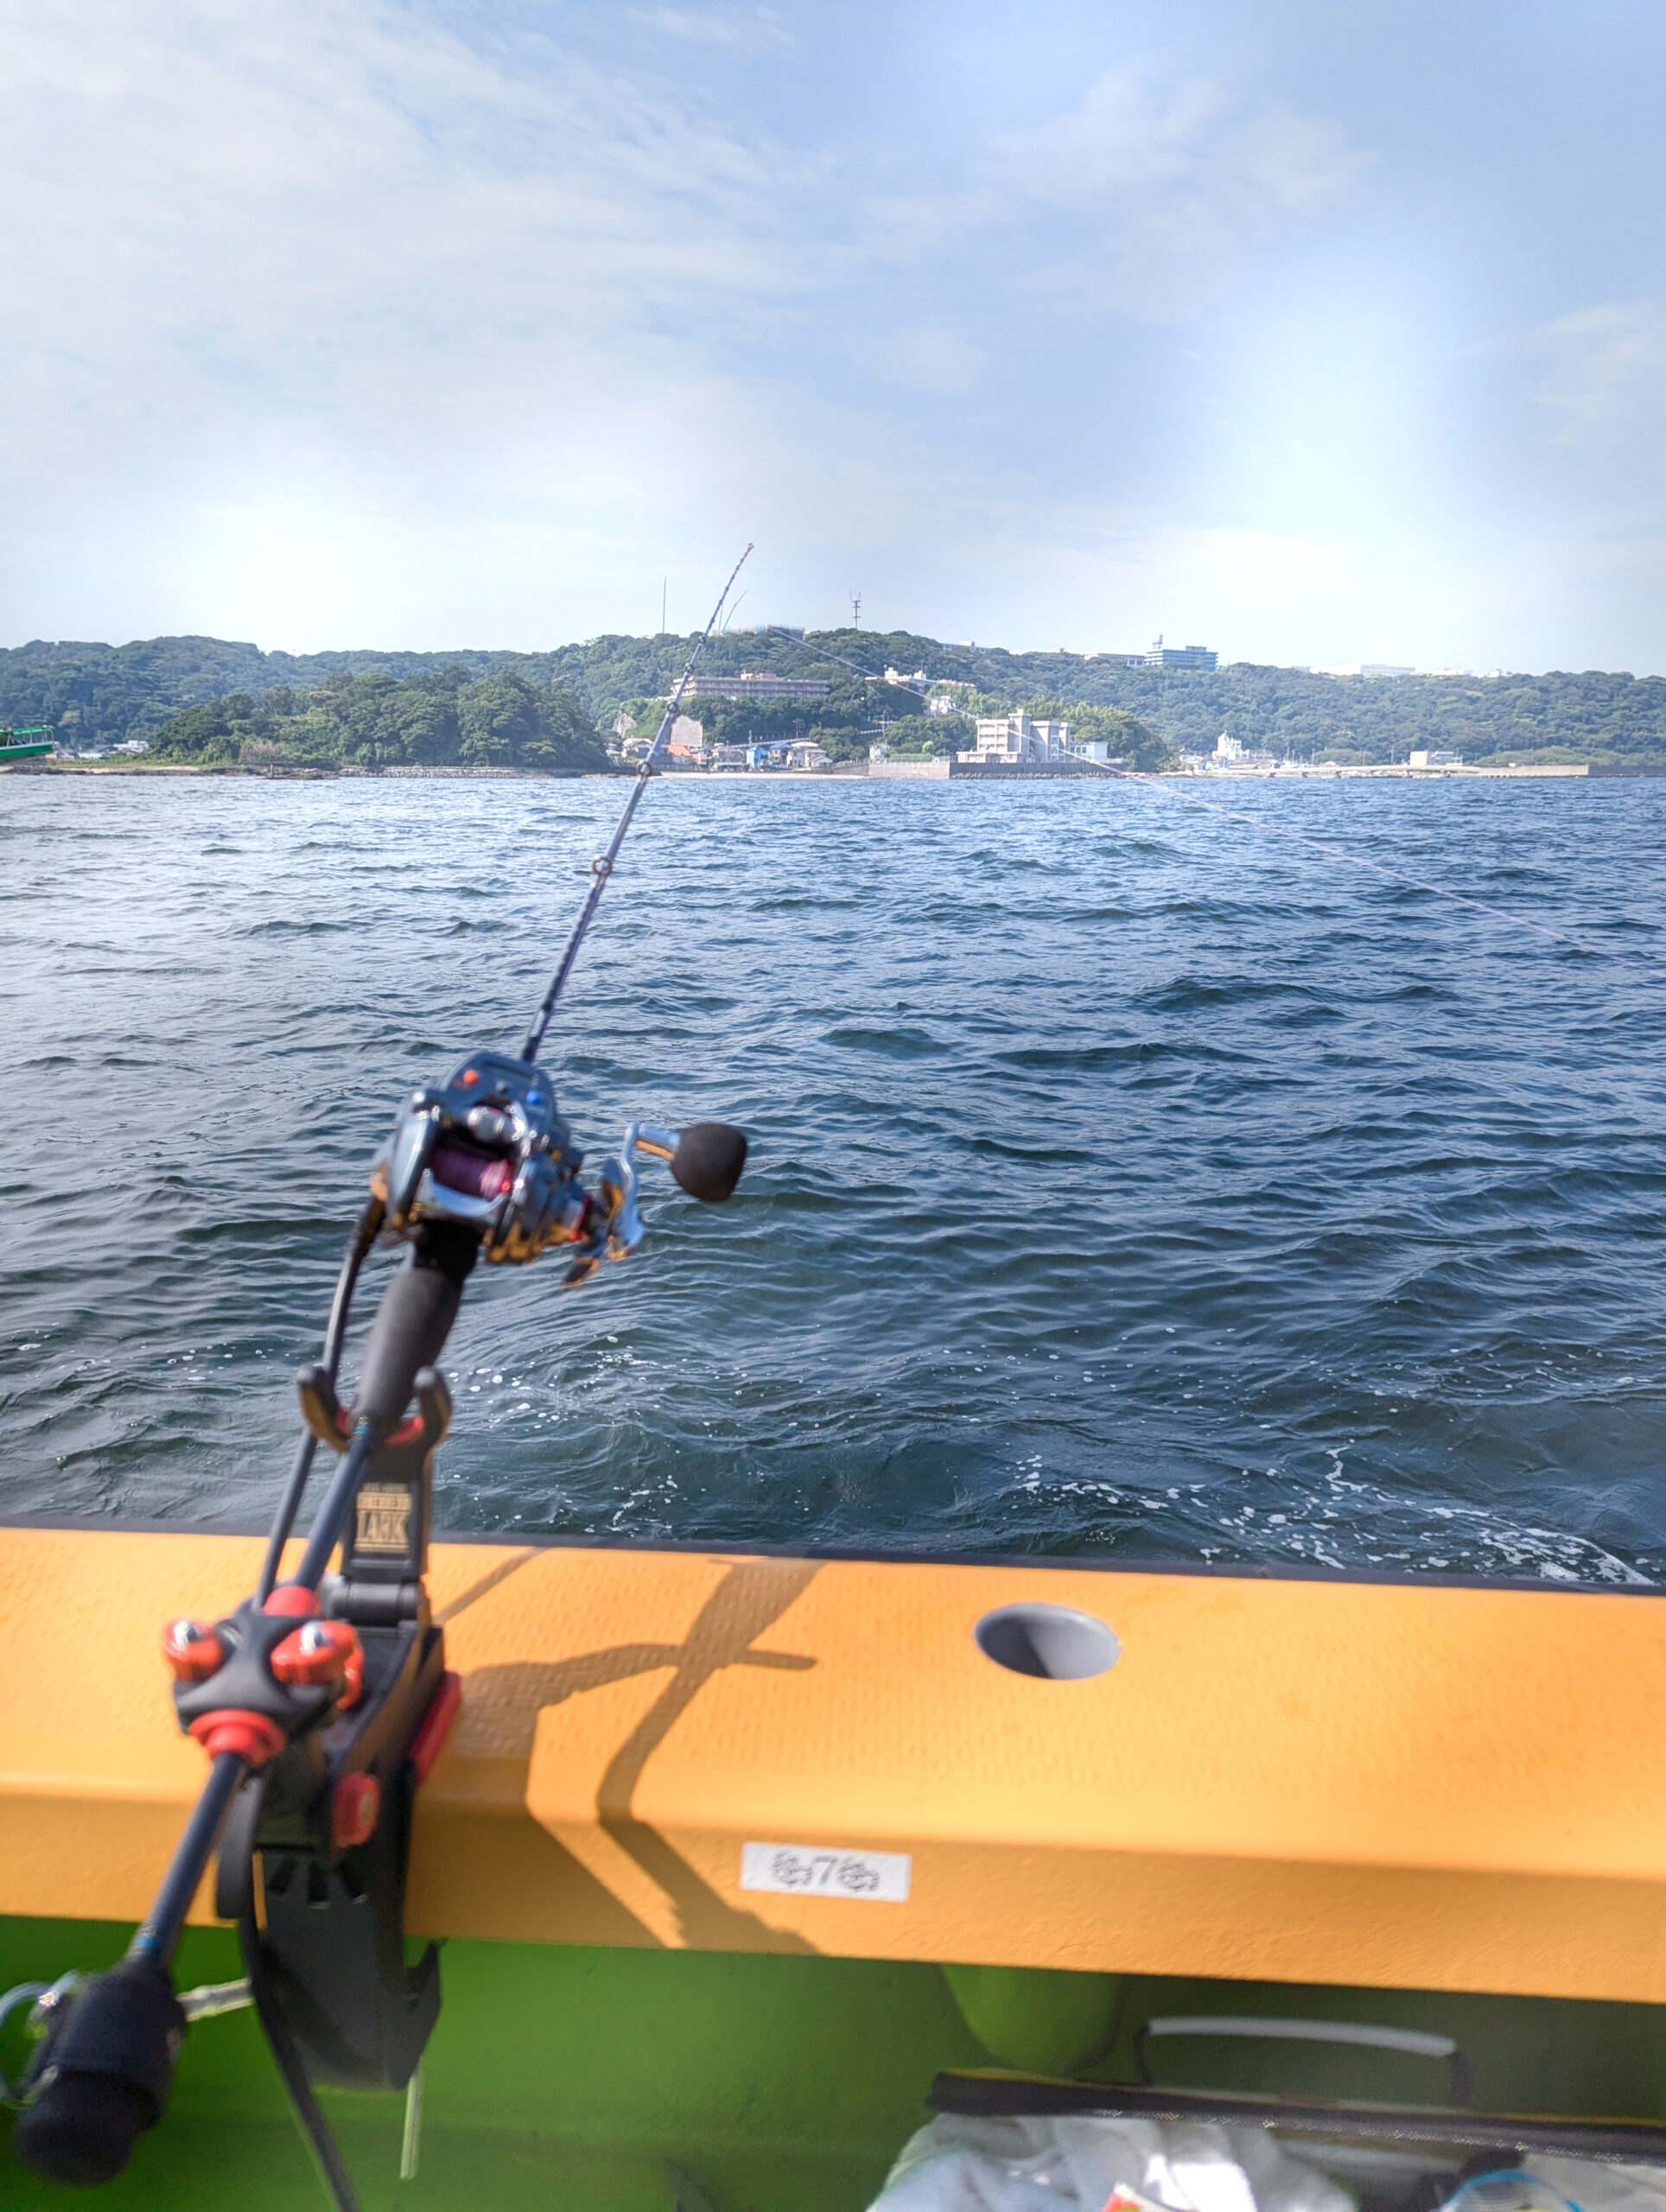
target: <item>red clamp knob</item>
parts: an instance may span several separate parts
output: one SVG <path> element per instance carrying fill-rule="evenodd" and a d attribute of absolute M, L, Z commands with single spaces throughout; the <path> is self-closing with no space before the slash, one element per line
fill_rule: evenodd
<path fill-rule="evenodd" d="M 277 1681 L 292 1687 L 317 1687 L 342 1681 L 355 1659 L 362 1664 L 357 1634 L 349 1624 L 312 1618 L 284 1638 L 273 1650 L 270 1660 L 271 1672 Z"/>
<path fill-rule="evenodd" d="M 281 1753 L 286 1742 L 283 1729 L 268 1716 L 244 1709 L 229 1708 L 205 1714 L 190 1725 L 189 1734 L 202 1745 L 211 1758 L 230 1752 L 243 1759 L 257 1770 Z"/>
<path fill-rule="evenodd" d="M 161 1638 L 163 1656 L 176 1679 L 194 1683 L 205 1681 L 219 1670 L 226 1656 L 220 1639 L 213 1629 L 194 1619 L 187 1618 L 169 1622 Z"/>
<path fill-rule="evenodd" d="M 315 1593 L 302 1586 L 292 1584 L 283 1584 L 277 1586 L 267 1599 L 261 1610 L 267 1615 L 309 1617 L 318 1612 L 318 1604 Z"/>
<path fill-rule="evenodd" d="M 342 1777 L 335 1786 L 331 1801 L 332 1841 L 338 1849 L 365 1844 L 373 1834 L 379 1816 L 379 1785 L 373 1776 L 363 1773 L 350 1773 Z"/>

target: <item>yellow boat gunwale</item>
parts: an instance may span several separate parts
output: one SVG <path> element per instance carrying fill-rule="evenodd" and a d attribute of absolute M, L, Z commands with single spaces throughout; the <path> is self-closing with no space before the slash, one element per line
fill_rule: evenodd
<path fill-rule="evenodd" d="M 1024 1559 L 946 1560 L 535 1540 L 436 1541 L 429 1582 L 465 1693 L 460 1724 L 418 1801 L 409 1916 L 413 1932 L 509 1941 L 743 1950 L 1660 2002 L 1666 1998 L 1666 1752 L 1651 1725 L 1666 1694 L 1666 1615 L 1650 1590 Z M 252 1584 L 260 1540 L 240 1533 L 23 1522 L 0 1526 L 0 1913 L 135 1920 L 201 1777 L 200 1755 L 174 1732 L 156 1637 L 171 1614 L 222 1611 Z M 973 1632 L 984 1614 L 1012 1603 L 1066 1605 L 1105 1619 L 1121 1643 L 1117 1663 L 1091 1679 L 1059 1682 L 1011 1674 L 983 1656 Z M 906 1900 L 742 1889 L 741 1847 L 758 1841 L 906 1857 Z"/>

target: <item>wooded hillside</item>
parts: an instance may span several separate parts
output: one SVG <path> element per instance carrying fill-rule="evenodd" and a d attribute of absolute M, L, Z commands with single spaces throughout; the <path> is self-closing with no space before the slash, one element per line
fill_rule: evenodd
<path fill-rule="evenodd" d="M 944 644 L 914 633 L 837 631 L 798 641 L 782 633 L 734 633 L 713 642 L 707 666 L 830 677 L 829 706 L 798 705 L 789 720 L 843 735 L 842 749 L 854 748 L 863 729 L 919 711 L 910 694 L 865 681 L 822 656 L 830 651 L 871 670 L 961 681 L 990 709 L 1057 702 L 1117 708 L 1137 718 L 1165 747 L 1207 752 L 1224 728 L 1248 746 L 1283 754 L 1358 762 L 1402 760 L 1413 747 L 1451 747 L 1469 761 L 1589 761 L 1618 767 L 1666 766 L 1666 679 L 1593 671 L 1479 678 L 1342 679 L 1243 662 L 1216 671 L 1131 669 L 1110 658 Z M 455 759 L 467 741 L 460 702 L 486 679 L 514 677 L 529 695 L 546 695 L 547 741 L 588 742 L 573 715 L 606 731 L 619 713 L 667 691 L 690 652 L 690 638 L 603 636 L 544 653 L 464 649 L 436 654 L 360 650 L 297 656 L 206 638 L 167 638 L 124 645 L 38 642 L 0 652 L 0 722 L 47 722 L 81 746 L 156 736 L 181 711 L 243 695 L 238 743 L 295 741 L 251 727 L 251 716 L 298 713 L 312 725 L 306 738 L 351 745 L 416 747 L 433 742 L 431 715 L 456 713 Z M 169 744 L 230 742 L 230 728 L 212 737 L 206 723 L 169 735 Z M 757 707 L 741 715 L 712 710 L 713 724 L 765 726 Z M 292 694 L 292 710 L 258 704 L 280 689 Z"/>
<path fill-rule="evenodd" d="M 385 673 L 331 675 L 316 690 L 298 692 L 288 686 L 269 686 L 258 702 L 247 692 L 236 692 L 191 707 L 163 723 L 153 741 L 151 758 L 204 765 L 366 766 L 445 765 L 512 766 L 561 773 L 594 772 L 607 768 L 607 756 L 592 724 L 571 691 L 532 684 L 513 671 L 503 670 L 474 682 L 455 666 L 397 679 Z"/>

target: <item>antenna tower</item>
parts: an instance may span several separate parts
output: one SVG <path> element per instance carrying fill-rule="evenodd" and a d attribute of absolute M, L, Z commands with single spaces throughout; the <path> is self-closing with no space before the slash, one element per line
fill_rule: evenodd
<path fill-rule="evenodd" d="M 853 628 L 859 631 L 861 625 L 860 620 L 862 603 L 862 594 L 858 592 L 855 592 L 850 594 L 853 614 Z"/>

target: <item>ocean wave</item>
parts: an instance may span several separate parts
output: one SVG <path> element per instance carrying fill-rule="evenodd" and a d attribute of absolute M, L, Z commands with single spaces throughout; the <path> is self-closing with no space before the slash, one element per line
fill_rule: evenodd
<path fill-rule="evenodd" d="M 754 1139 L 748 1175 L 728 1208 L 698 1209 L 649 1166 L 642 1251 L 573 1294 L 545 1268 L 479 1271 L 449 1350 L 460 1407 L 439 1492 L 446 1527 L 1304 1568 L 1514 1576 L 1622 1586 L 1666 1571 L 1656 1511 L 1663 1131 L 1653 1048 L 1663 1013 L 1637 977 L 1419 894 L 1137 794 L 1142 820 L 1108 836 L 1073 789 L 865 792 L 862 806 L 685 781 L 651 794 L 546 1048 L 563 1109 L 594 1161 L 631 1117 L 734 1119 Z M 293 1367 L 315 1353 L 342 1242 L 400 1096 L 480 1042 L 514 1046 L 573 917 L 605 809 L 557 810 L 478 785 L 179 785 L 165 796 L 37 781 L 9 791 L 7 894 L 29 918 L 7 932 L 4 989 L 16 1065 L 49 1103 L 95 1118 L 17 1154 L 9 1272 L 0 1288 L 0 1416 L 10 1510 L 236 1521 L 268 1511 L 294 1444 Z M 1485 895 L 1587 936 L 1647 905 L 1662 873 L 1659 801 L 1640 785 L 1582 809 L 1549 786 L 1505 791 L 1513 851 Z M 1441 814 L 1412 785 L 1300 791 L 1302 830 L 1471 892 L 1490 793 Z"/>

